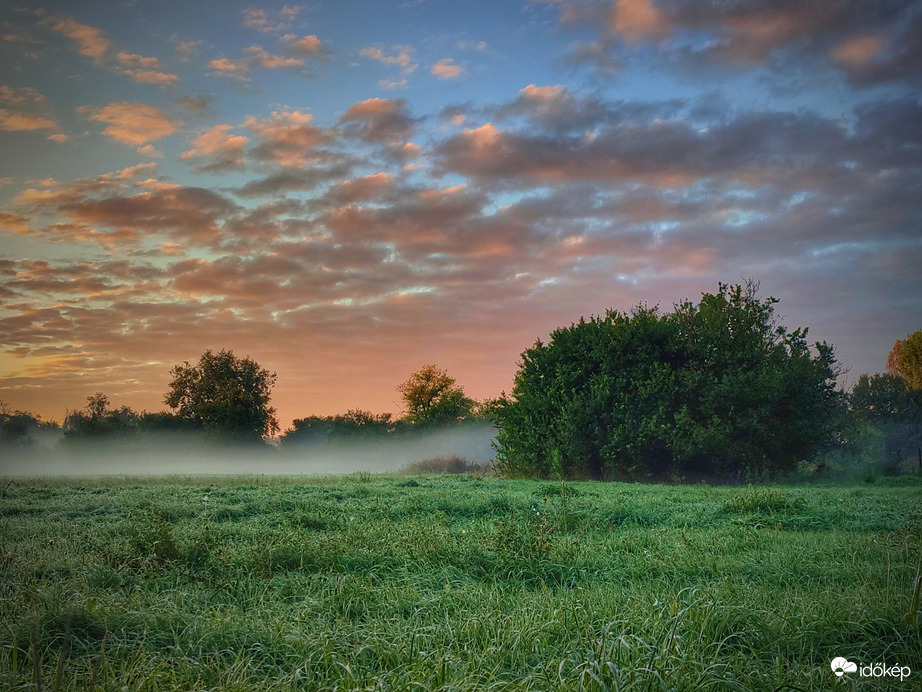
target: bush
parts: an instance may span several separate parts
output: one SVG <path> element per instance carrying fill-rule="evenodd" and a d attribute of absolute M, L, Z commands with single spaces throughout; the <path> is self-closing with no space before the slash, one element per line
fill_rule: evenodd
<path fill-rule="evenodd" d="M 401 472 L 407 475 L 457 474 L 472 473 L 486 473 L 492 468 L 489 462 L 481 463 L 473 462 L 463 457 L 454 455 L 430 458 L 412 463 L 402 468 Z"/>
<path fill-rule="evenodd" d="M 825 343 L 807 344 L 805 328 L 789 331 L 776 323 L 773 314 L 774 298 L 759 300 L 755 284 L 744 286 L 719 285 L 717 294 L 704 294 L 698 305 L 686 301 L 667 314 L 641 305 L 628 314 L 613 311 L 554 331 L 547 345 L 539 341 L 523 354 L 510 399 L 498 411 L 498 469 L 505 474 L 559 477 L 682 479 L 714 478 L 739 480 L 786 474 L 831 440 L 842 411 L 842 395 L 835 388 L 837 373 L 832 347 Z"/>

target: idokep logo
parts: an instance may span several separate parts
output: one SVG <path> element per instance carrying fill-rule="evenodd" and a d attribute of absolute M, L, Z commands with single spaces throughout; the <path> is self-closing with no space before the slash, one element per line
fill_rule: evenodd
<path fill-rule="evenodd" d="M 889 666 L 883 663 L 875 663 L 861 666 L 842 657 L 835 657 L 831 663 L 831 668 L 837 677 L 841 677 L 846 674 L 857 673 L 861 677 L 871 677 L 875 678 L 888 677 L 898 678 L 902 681 L 911 675 L 911 670 L 909 666 L 901 666 L 897 665 Z"/>
<path fill-rule="evenodd" d="M 832 660 L 831 667 L 837 677 L 841 677 L 846 673 L 853 673 L 857 671 L 857 664 L 849 661 L 843 657 L 837 657 Z"/>

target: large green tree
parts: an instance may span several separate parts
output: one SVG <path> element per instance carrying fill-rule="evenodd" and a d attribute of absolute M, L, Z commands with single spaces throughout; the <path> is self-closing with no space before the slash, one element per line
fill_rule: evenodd
<path fill-rule="evenodd" d="M 207 350 L 195 365 L 186 361 L 173 367 L 170 372 L 173 378 L 163 401 L 181 417 L 203 427 L 206 433 L 218 439 L 229 441 L 257 441 L 280 430 L 274 408 L 269 405 L 272 390 L 278 375 L 263 368 L 249 357 L 238 358 L 228 349 L 217 353 Z"/>
<path fill-rule="evenodd" d="M 841 394 L 834 389 L 837 372 L 832 348 L 823 342 L 808 346 L 806 329 L 787 330 L 774 319 L 775 298 L 759 299 L 756 285 L 736 286 L 721 284 L 717 293 L 703 295 L 700 303 L 682 302 L 670 314 L 640 305 L 629 313 L 613 311 L 554 331 L 546 344 L 539 341 L 524 353 L 509 401 L 498 411 L 498 457 L 500 468 L 512 474 L 608 477 L 687 478 L 703 476 L 742 479 L 789 472 L 799 460 L 809 459 L 830 436 L 841 409 Z"/>

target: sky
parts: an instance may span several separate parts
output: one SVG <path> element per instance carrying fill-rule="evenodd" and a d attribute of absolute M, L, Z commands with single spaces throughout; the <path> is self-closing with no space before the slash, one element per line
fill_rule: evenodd
<path fill-rule="evenodd" d="M 279 374 L 273 400 L 284 429 L 293 418 L 361 410 L 401 412 L 398 385 L 426 363 L 442 366 L 476 399 L 510 391 L 520 354 L 553 329 L 608 310 L 695 300 L 725 284 L 756 279 L 788 327 L 809 326 L 809 338 L 834 344 L 848 384 L 864 372 L 882 372 L 893 342 L 922 327 L 922 3 L 879 0 L 476 0 L 320 1 L 307 3 L 126 1 L 2 3 L 0 18 L 0 401 L 59 421 L 97 390 L 136 410 L 161 411 L 173 364 L 196 360 L 206 350 L 230 349 Z"/>

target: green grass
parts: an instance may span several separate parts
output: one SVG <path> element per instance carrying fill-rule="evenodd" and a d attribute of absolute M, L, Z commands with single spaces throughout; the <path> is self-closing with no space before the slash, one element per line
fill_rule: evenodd
<path fill-rule="evenodd" d="M 922 640 L 917 583 L 922 552 L 922 485 L 917 478 L 883 479 L 873 485 L 725 488 L 513 481 L 467 476 L 391 477 L 363 474 L 344 478 L 191 478 L 4 481 L 0 495 L 0 689 L 21 690 L 321 690 L 790 690 L 919 689 L 922 678 Z M 914 674 L 902 683 L 834 677 L 828 664 L 837 655 L 859 662 L 910 665 Z"/>

